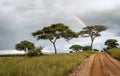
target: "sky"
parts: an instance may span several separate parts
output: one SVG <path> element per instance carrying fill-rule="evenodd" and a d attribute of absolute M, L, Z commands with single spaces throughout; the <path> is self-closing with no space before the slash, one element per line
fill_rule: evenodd
<path fill-rule="evenodd" d="M 47 40 L 43 40 L 37 41 L 36 38 L 32 37 L 31 33 L 37 30 L 41 29 L 46 26 L 57 23 L 62 23 L 70 27 L 71 30 L 78 32 L 79 30 L 80 32 L 83 27 L 73 16 L 74 15 L 78 16 L 80 18 L 88 25 L 103 25 L 108 27 L 108 29 L 104 32 L 101 33 L 101 37 L 96 38 L 95 42 L 94 43 L 94 48 L 100 49 L 100 50 L 106 46 L 104 44 L 105 40 L 113 38 L 118 40 L 120 44 L 120 30 L 119 32 L 120 24 L 120 0 L 0 0 L 0 52 L 1 54 L 8 51 L 8 53 L 13 53 L 15 52 L 11 50 L 15 50 L 15 44 L 18 43 L 23 40 L 27 40 L 35 43 L 36 47 L 38 46 L 42 46 L 44 47 L 43 51 L 46 52 L 54 52 L 52 44 Z M 74 44 L 85 45 L 90 45 L 90 38 L 80 38 L 76 39 L 72 39 L 71 41 L 67 42 L 63 39 L 58 40 L 56 44 L 57 46 L 58 52 L 67 52 L 69 51 L 69 47 Z"/>

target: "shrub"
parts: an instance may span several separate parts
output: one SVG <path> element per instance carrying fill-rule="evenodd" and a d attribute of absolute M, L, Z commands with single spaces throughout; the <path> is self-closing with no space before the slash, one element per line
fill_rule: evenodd
<path fill-rule="evenodd" d="M 71 53 L 73 53 L 73 51 L 68 52 Z"/>
<path fill-rule="evenodd" d="M 40 46 L 39 48 L 36 48 L 32 50 L 29 50 L 27 55 L 30 56 L 36 56 L 44 54 L 40 51 L 44 48 Z"/>

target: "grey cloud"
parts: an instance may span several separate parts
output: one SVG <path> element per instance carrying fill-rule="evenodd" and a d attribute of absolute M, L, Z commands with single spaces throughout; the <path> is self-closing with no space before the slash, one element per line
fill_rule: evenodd
<path fill-rule="evenodd" d="M 115 8 L 110 10 L 104 11 L 93 12 L 95 11 L 87 13 L 86 13 L 83 15 L 82 16 L 83 20 L 89 25 L 97 25 L 95 24 L 100 25 L 104 25 L 108 27 L 108 31 L 111 32 L 116 33 L 114 34 L 119 34 L 120 32 L 119 33 L 120 24 L 120 20 L 119 22 L 120 18 L 120 13 L 119 9 L 120 7 Z"/>
<path fill-rule="evenodd" d="M 88 0 L 48 0 L 16 0 L 1 0 L 0 3 L 0 36 L 1 34 L 0 41 L 0 49 L 14 49 L 15 44 L 20 41 L 26 39 L 35 43 L 36 45 L 37 46 L 42 45 L 48 47 L 44 49 L 50 50 L 54 50 L 53 49 L 50 43 L 51 42 L 43 41 L 36 41 L 36 39 L 31 36 L 31 33 L 37 30 L 54 23 L 58 23 L 60 22 L 65 24 L 69 26 L 72 30 L 77 31 L 81 30 L 82 28 L 81 24 L 75 20 L 72 16 L 73 15 L 77 15 L 81 17 L 86 23 L 91 25 L 96 24 L 101 24 L 109 26 L 112 28 L 119 28 L 119 13 L 120 11 L 118 9 L 114 9 L 110 11 L 104 11 L 107 9 L 111 9 L 107 7 L 118 7 L 118 3 L 116 6 L 114 6 L 116 2 L 114 4 L 113 2 L 115 1 L 111 0 L 112 1 L 105 0 L 107 1 L 100 0 L 96 0 L 92 2 Z M 66 41 L 62 40 L 58 41 L 57 44 L 59 50 L 62 50 L 61 47 L 65 48 L 65 50 L 69 48 L 67 47 L 78 42 L 79 45 L 80 43 L 86 45 L 90 42 L 85 42 L 85 43 L 81 41 L 79 42 L 79 38 L 78 40 L 74 40 L 69 43 L 66 42 L 64 47 L 61 45 Z M 105 10 L 100 13 L 94 13 L 99 7 L 100 9 L 98 10 Z M 105 4 L 108 6 L 102 5 L 104 6 L 99 6 L 103 4 L 102 2 L 108 3 L 109 2 L 111 3 L 109 4 Z M 113 25 L 116 25 L 116 27 L 115 26 L 113 27 Z M 116 33 L 118 33 L 119 34 L 117 30 Z M 110 30 L 109 32 L 111 32 Z M 95 6 L 97 7 L 94 7 Z M 91 12 L 92 11 L 94 12 Z"/>

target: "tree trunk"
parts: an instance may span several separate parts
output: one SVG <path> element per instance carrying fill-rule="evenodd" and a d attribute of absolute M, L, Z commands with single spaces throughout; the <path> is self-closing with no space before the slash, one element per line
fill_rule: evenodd
<path fill-rule="evenodd" d="M 55 52 L 56 55 L 57 53 L 57 51 L 55 43 L 53 43 L 54 48 Z"/>
<path fill-rule="evenodd" d="M 91 39 L 91 49 L 93 52 L 93 43 L 94 39 Z"/>
<path fill-rule="evenodd" d="M 26 49 L 25 51 L 24 49 L 25 55 L 27 53 Z"/>
<path fill-rule="evenodd" d="M 25 54 L 26 56 L 27 54 L 27 50 L 24 50 Z"/>
<path fill-rule="evenodd" d="M 56 55 L 57 53 L 57 51 L 55 43 L 57 39 L 57 38 L 53 41 L 50 39 L 49 38 L 50 41 L 53 45 L 55 52 Z"/>

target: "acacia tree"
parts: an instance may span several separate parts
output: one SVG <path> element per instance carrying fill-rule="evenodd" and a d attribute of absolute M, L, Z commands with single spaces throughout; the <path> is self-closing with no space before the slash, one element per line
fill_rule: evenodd
<path fill-rule="evenodd" d="M 69 49 L 73 49 L 72 50 L 77 52 L 78 51 L 82 49 L 82 46 L 78 45 L 73 45 L 69 47 Z"/>
<path fill-rule="evenodd" d="M 32 33 L 33 36 L 38 38 L 36 39 L 38 40 L 42 39 L 45 40 L 49 40 L 53 45 L 55 52 L 56 55 L 57 53 L 56 44 L 55 44 L 58 39 L 63 38 L 69 41 L 69 40 L 73 38 L 78 37 L 78 35 L 70 29 L 69 28 L 69 27 L 61 23 L 56 23 L 58 24 L 53 24 L 50 26 L 42 28 L 44 29 L 38 30 Z"/>
<path fill-rule="evenodd" d="M 100 32 L 104 31 L 108 28 L 106 26 L 96 25 L 92 26 L 88 26 L 83 28 L 82 31 L 81 31 L 77 34 L 83 37 L 90 37 L 91 39 L 91 45 L 90 46 L 92 51 L 93 49 L 93 43 L 96 37 L 101 36 Z"/>
<path fill-rule="evenodd" d="M 115 39 L 109 39 L 105 41 L 105 45 L 108 47 L 106 48 L 107 50 L 113 48 L 118 48 L 116 47 L 120 44 L 116 43 L 119 42 Z"/>
<path fill-rule="evenodd" d="M 35 49 L 34 43 L 30 42 L 26 40 L 22 41 L 20 43 L 16 44 L 15 49 L 21 51 L 23 50 L 26 54 L 27 53 L 29 49 L 30 50 Z"/>

